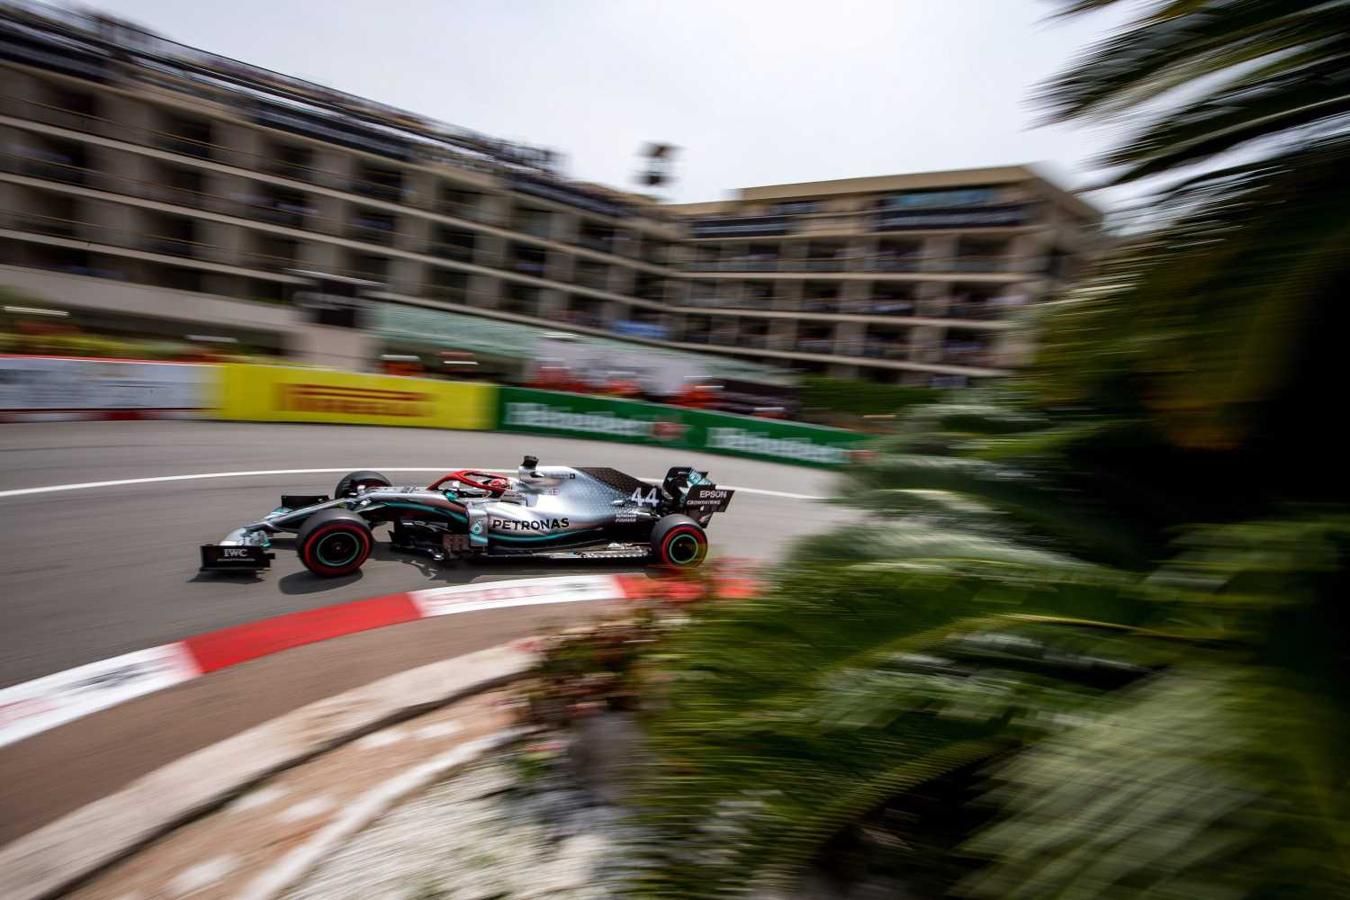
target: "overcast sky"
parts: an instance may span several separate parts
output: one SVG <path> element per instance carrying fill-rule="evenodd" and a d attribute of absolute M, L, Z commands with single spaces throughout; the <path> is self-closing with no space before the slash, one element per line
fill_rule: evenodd
<path fill-rule="evenodd" d="M 1111 136 L 1099 130 L 1037 128 L 1032 89 L 1120 19 L 1112 13 L 1078 21 L 1050 21 L 1048 0 L 428 0 L 289 0 L 229 0 L 212 4 L 173 0 L 92 0 L 91 4 L 170 38 L 486 133 L 560 150 L 570 176 L 631 188 L 643 142 L 662 141 L 682 147 L 670 200 L 715 200 L 742 186 L 1038 161 L 1071 185 L 1084 184 L 1091 176 L 1089 162 Z"/>

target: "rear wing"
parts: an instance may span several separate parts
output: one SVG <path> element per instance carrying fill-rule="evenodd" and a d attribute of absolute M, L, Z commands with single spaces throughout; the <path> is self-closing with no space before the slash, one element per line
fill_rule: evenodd
<path fill-rule="evenodd" d="M 734 493 L 733 489 L 719 487 L 710 481 L 706 472 L 700 472 L 690 467 L 671 467 L 663 481 L 662 488 L 672 506 L 698 520 L 704 521 L 714 513 L 726 511 Z"/>

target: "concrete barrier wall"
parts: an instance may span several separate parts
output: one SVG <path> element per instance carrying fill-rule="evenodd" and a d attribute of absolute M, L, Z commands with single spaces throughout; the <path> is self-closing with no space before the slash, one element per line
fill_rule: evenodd
<path fill-rule="evenodd" d="M 213 366 L 131 360 L 112 360 L 87 358 L 0 356 L 0 414 L 77 412 L 158 411 L 194 412 L 211 407 L 217 375 Z"/>
<path fill-rule="evenodd" d="M 806 465 L 831 467 L 846 464 L 862 451 L 865 436 L 854 432 L 792 422 L 701 411 L 636 401 L 504 387 L 499 389 L 496 430 L 609 440 L 679 448 Z"/>
<path fill-rule="evenodd" d="M 216 398 L 211 415 L 223 420 L 384 425 L 475 430 L 489 430 L 496 424 L 496 385 L 276 366 L 229 364 L 219 367 Z"/>
<path fill-rule="evenodd" d="M 305 422 L 505 431 L 638 443 L 822 467 L 843 466 L 865 451 L 866 436 L 849 431 L 799 423 L 709 412 L 643 402 L 479 384 L 296 367 L 243 364 L 204 365 L 27 357 L 0 357 L 0 421 L 7 411 L 155 409 L 229 421 Z"/>

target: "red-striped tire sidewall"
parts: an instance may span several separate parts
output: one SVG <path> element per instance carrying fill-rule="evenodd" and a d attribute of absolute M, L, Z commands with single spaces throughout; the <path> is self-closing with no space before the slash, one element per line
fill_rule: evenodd
<path fill-rule="evenodd" d="M 692 525 L 684 524 L 673 528 L 663 536 L 659 552 L 659 558 L 663 564 L 679 568 L 693 567 L 701 563 L 707 554 L 708 547 L 706 537 L 701 530 Z M 695 560 L 683 564 L 672 561 L 669 555 L 669 548 L 674 539 L 682 534 L 692 534 L 699 545 L 700 551 Z"/>
<path fill-rule="evenodd" d="M 300 551 L 302 560 L 306 567 L 317 574 L 332 576 L 339 576 L 356 572 L 369 556 L 374 545 L 370 532 L 345 522 L 335 522 L 321 527 L 308 536 Z M 336 531 L 346 531 L 356 536 L 362 545 L 362 549 L 353 561 L 342 567 L 336 568 L 325 565 L 316 558 L 314 550 L 321 538 Z"/>

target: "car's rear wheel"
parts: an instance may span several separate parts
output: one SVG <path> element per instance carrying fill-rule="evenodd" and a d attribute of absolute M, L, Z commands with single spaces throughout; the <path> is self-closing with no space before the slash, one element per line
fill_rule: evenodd
<path fill-rule="evenodd" d="M 297 551 L 304 566 L 320 577 L 340 577 L 357 572 L 369 556 L 374 544 L 371 528 L 360 516 L 342 509 L 328 509 L 311 516 L 299 529 L 296 540 Z"/>
<path fill-rule="evenodd" d="M 663 517 L 654 526 L 651 537 L 652 555 L 660 564 L 674 568 L 693 568 L 702 564 L 707 557 L 708 545 L 706 534 L 701 526 L 693 519 L 684 515 L 675 514 Z"/>
<path fill-rule="evenodd" d="M 345 475 L 338 483 L 332 496 L 336 499 L 354 496 L 361 490 L 373 487 L 391 487 L 391 481 L 379 472 L 367 470 L 359 470 Z"/>

